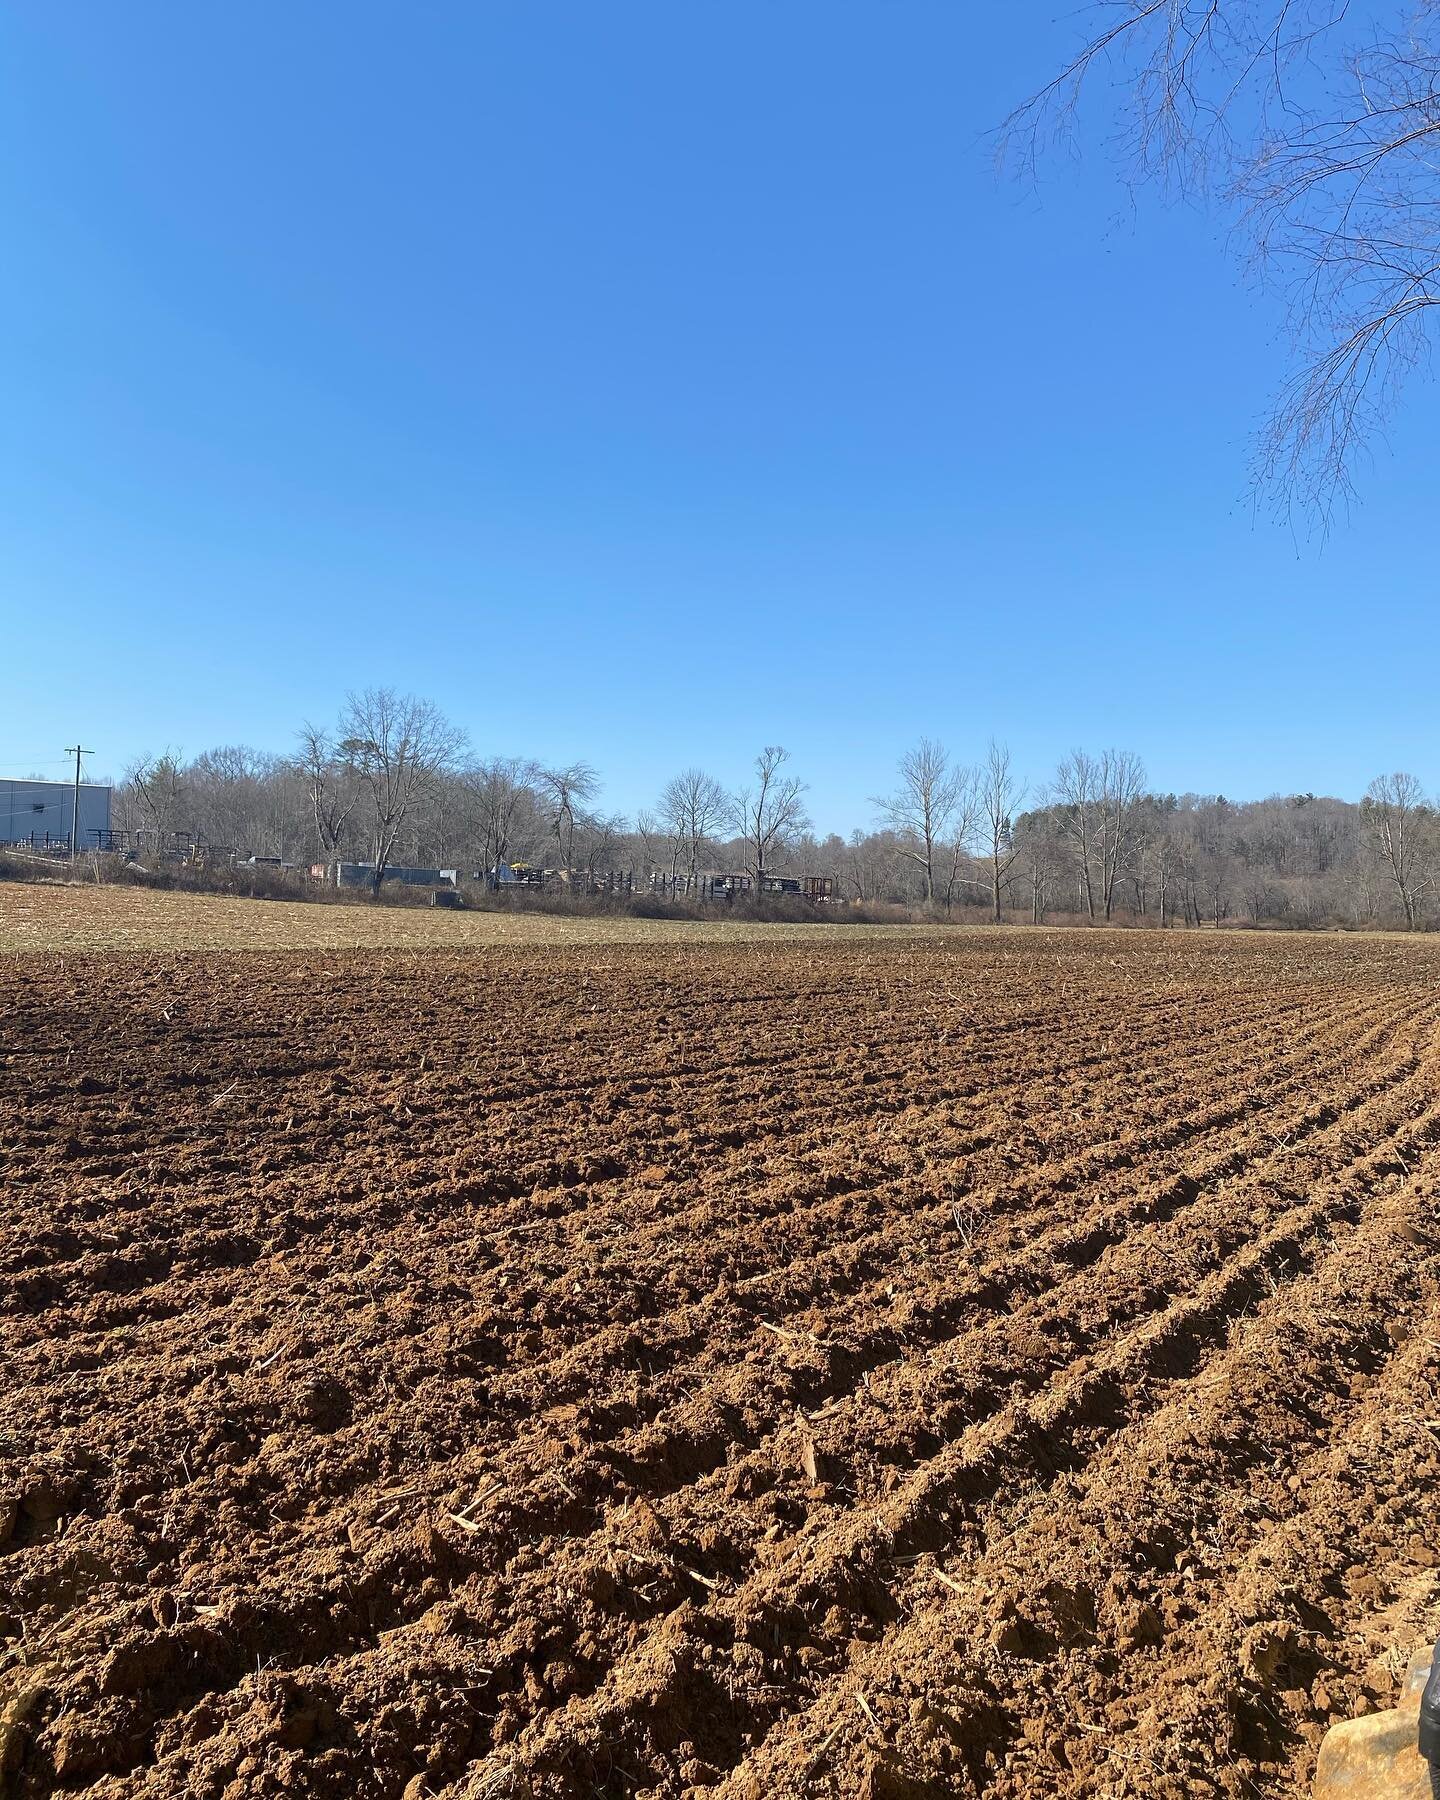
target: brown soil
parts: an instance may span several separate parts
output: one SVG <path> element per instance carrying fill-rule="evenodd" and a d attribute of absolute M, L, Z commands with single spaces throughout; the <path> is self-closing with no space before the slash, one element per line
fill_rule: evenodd
<path fill-rule="evenodd" d="M 1377 941 L 1002 933 L 806 936 L 734 943 L 16 957 L 0 965 L 0 1791 L 31 1796 L 624 1797 L 1299 1795 L 1327 1721 L 1389 1701 L 1412 1639 L 1433 1623 L 1440 1504 L 1439 945 Z"/>

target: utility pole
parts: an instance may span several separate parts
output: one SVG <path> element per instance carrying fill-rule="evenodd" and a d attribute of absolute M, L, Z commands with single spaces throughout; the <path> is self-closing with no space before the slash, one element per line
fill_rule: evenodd
<path fill-rule="evenodd" d="M 83 755 L 95 753 L 82 748 L 77 742 L 76 746 L 66 748 L 66 753 L 75 755 L 75 767 L 70 845 L 72 867 L 78 854 L 78 825 L 81 779 L 81 759 Z"/>

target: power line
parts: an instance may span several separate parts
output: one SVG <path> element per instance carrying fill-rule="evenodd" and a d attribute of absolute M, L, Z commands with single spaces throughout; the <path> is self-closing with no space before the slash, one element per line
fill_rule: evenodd
<path fill-rule="evenodd" d="M 81 782 L 81 760 L 84 755 L 96 753 L 91 750 L 86 750 L 77 742 L 77 746 L 65 748 L 66 756 L 73 754 L 75 759 L 75 767 L 72 810 L 72 820 L 70 850 L 73 865 L 78 852 L 78 824 Z"/>

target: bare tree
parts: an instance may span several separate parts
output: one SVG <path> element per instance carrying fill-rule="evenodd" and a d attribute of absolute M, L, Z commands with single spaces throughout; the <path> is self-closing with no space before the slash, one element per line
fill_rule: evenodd
<path fill-rule="evenodd" d="M 900 851 L 922 869 L 924 881 L 924 897 L 928 903 L 935 900 L 935 861 L 937 847 L 945 841 L 959 809 L 969 812 L 967 790 L 973 779 L 970 771 L 951 762 L 948 752 L 937 741 L 924 737 L 916 747 L 903 755 L 898 766 L 900 784 L 895 794 L 871 800 L 887 826 L 898 834 Z"/>
<path fill-rule="evenodd" d="M 992 739 L 978 774 L 979 805 L 985 852 L 990 866 L 993 918 L 998 924 L 1002 917 L 1002 888 L 1019 855 L 1012 828 L 1015 814 L 1024 798 L 1025 786 L 1014 774 L 1009 748 Z"/>
<path fill-rule="evenodd" d="M 348 695 L 340 726 L 339 752 L 351 762 L 368 803 L 374 890 L 378 894 L 401 828 L 412 807 L 462 750 L 465 735 L 448 721 L 431 702 L 387 688 L 372 688 Z"/>
<path fill-rule="evenodd" d="M 564 766 L 538 768 L 536 779 L 550 811 L 553 835 L 556 841 L 558 862 L 563 869 L 572 865 L 575 830 L 583 818 L 585 805 L 599 793 L 601 785 L 597 771 L 583 760 Z"/>
<path fill-rule="evenodd" d="M 537 803 L 535 766 L 523 758 L 499 756 L 468 765 L 459 773 L 480 847 L 480 864 L 489 880 L 499 881 L 501 865 L 511 861 L 513 841 L 522 821 L 532 816 Z"/>
<path fill-rule="evenodd" d="M 689 767 L 666 784 L 659 801 L 660 820 L 687 857 L 687 892 L 693 892 L 696 886 L 700 859 L 704 850 L 732 814 L 732 803 L 718 781 L 698 768 Z"/>
<path fill-rule="evenodd" d="M 763 887 L 768 860 L 811 826 L 803 801 L 806 784 L 783 772 L 790 754 L 781 746 L 767 746 L 755 759 L 755 785 L 739 791 L 732 800 L 732 820 L 746 844 L 751 859 L 750 866 L 758 894 Z"/>
<path fill-rule="evenodd" d="M 588 812 L 577 815 L 577 827 L 581 835 L 581 847 L 577 867 L 593 879 L 602 868 L 612 868 L 615 862 L 620 840 L 626 836 L 629 828 L 627 819 L 620 814 L 608 815 Z"/>
<path fill-rule="evenodd" d="M 845 878 L 854 889 L 853 897 L 861 903 L 873 899 L 879 889 L 885 846 L 875 834 L 867 834 L 856 828 L 847 841 L 844 859 Z"/>
<path fill-rule="evenodd" d="M 1181 851 L 1170 832 L 1162 827 L 1147 839 L 1144 853 L 1153 881 L 1158 908 L 1158 921 L 1161 931 L 1167 929 L 1176 880 L 1181 871 Z"/>
<path fill-rule="evenodd" d="M 1082 91 L 1095 79 L 1122 96 L 1119 144 L 1131 177 L 1220 194 L 1245 229 L 1259 274 L 1277 280 L 1288 299 L 1294 361 L 1257 448 L 1255 474 L 1285 505 L 1297 500 L 1325 522 L 1337 498 L 1349 494 L 1356 451 L 1386 421 L 1403 380 L 1424 354 L 1440 285 L 1440 8 L 1427 0 L 1352 9 L 1348 0 L 1093 0 L 1083 42 L 1064 68 L 1006 121 L 1003 149 L 1032 168 L 1050 135 L 1070 131 Z"/>
<path fill-rule="evenodd" d="M 184 780 L 189 791 L 189 824 L 211 853 L 222 850 L 283 855 L 290 843 L 280 802 L 290 769 L 283 758 L 245 745 L 222 745 L 201 753 L 187 767 Z"/>
<path fill-rule="evenodd" d="M 134 801 L 141 828 L 156 835 L 157 844 L 184 828 L 181 824 L 186 790 L 185 771 L 180 752 L 168 748 L 157 755 L 144 755 L 131 762 L 124 771 L 124 782 Z"/>
<path fill-rule="evenodd" d="M 1062 848 L 1051 813 L 1044 808 L 1021 814 L 1015 822 L 1014 839 L 1029 886 L 1031 921 L 1035 926 L 1044 922 L 1062 856 Z"/>
<path fill-rule="evenodd" d="M 347 827 L 359 799 L 358 775 L 352 761 L 338 753 L 331 733 L 306 721 L 300 732 L 299 766 L 305 780 L 319 847 L 327 860 L 338 856 Z"/>
<path fill-rule="evenodd" d="M 668 853 L 670 865 L 669 877 L 673 884 L 681 850 L 681 840 L 672 832 L 666 832 L 663 821 L 648 809 L 643 808 L 637 813 L 634 824 L 634 835 L 639 841 L 644 872 L 647 877 L 652 877 L 659 864 L 658 850 L 663 847 Z"/>
<path fill-rule="evenodd" d="M 1364 828 L 1374 850 L 1395 889 L 1408 930 L 1416 929 L 1419 899 L 1429 885 L 1428 851 L 1431 847 L 1427 840 L 1435 817 L 1416 776 L 1397 772 L 1371 781 L 1361 806 Z"/>
<path fill-rule="evenodd" d="M 1112 919 L 1116 884 L 1135 845 L 1140 806 L 1144 796 L 1144 768 L 1139 756 L 1129 752 L 1111 750 L 1104 753 L 1099 764 L 1099 846 L 1102 880 L 1103 913 L 1107 923 Z"/>
<path fill-rule="evenodd" d="M 1077 749 L 1062 760 L 1057 769 L 1052 786 L 1050 803 L 1057 833 L 1069 843 L 1075 860 L 1081 895 L 1092 923 L 1096 915 L 1094 880 L 1094 845 L 1098 832 L 1097 810 L 1101 804 L 1102 784 L 1100 766 L 1087 752 Z"/>
<path fill-rule="evenodd" d="M 1232 870 L 1225 858 L 1214 851 L 1203 853 L 1200 864 L 1200 876 L 1202 887 L 1207 899 L 1207 907 L 1213 923 L 1218 930 L 1228 913 L 1228 884 Z"/>
<path fill-rule="evenodd" d="M 958 888 L 983 885 L 973 876 L 961 872 L 973 867 L 972 843 L 974 819 L 969 820 L 970 829 L 954 831 L 946 848 L 946 854 L 943 904 L 946 914 L 951 913 Z"/>

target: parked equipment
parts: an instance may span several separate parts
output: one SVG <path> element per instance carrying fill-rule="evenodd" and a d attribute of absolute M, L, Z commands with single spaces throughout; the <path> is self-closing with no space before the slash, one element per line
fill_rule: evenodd
<path fill-rule="evenodd" d="M 1314 1800 L 1440 1800 L 1440 1647 L 1420 1650 L 1411 1660 L 1399 1703 L 1391 1710 L 1359 1717 L 1331 1728 L 1322 1742 L 1314 1782 Z"/>

